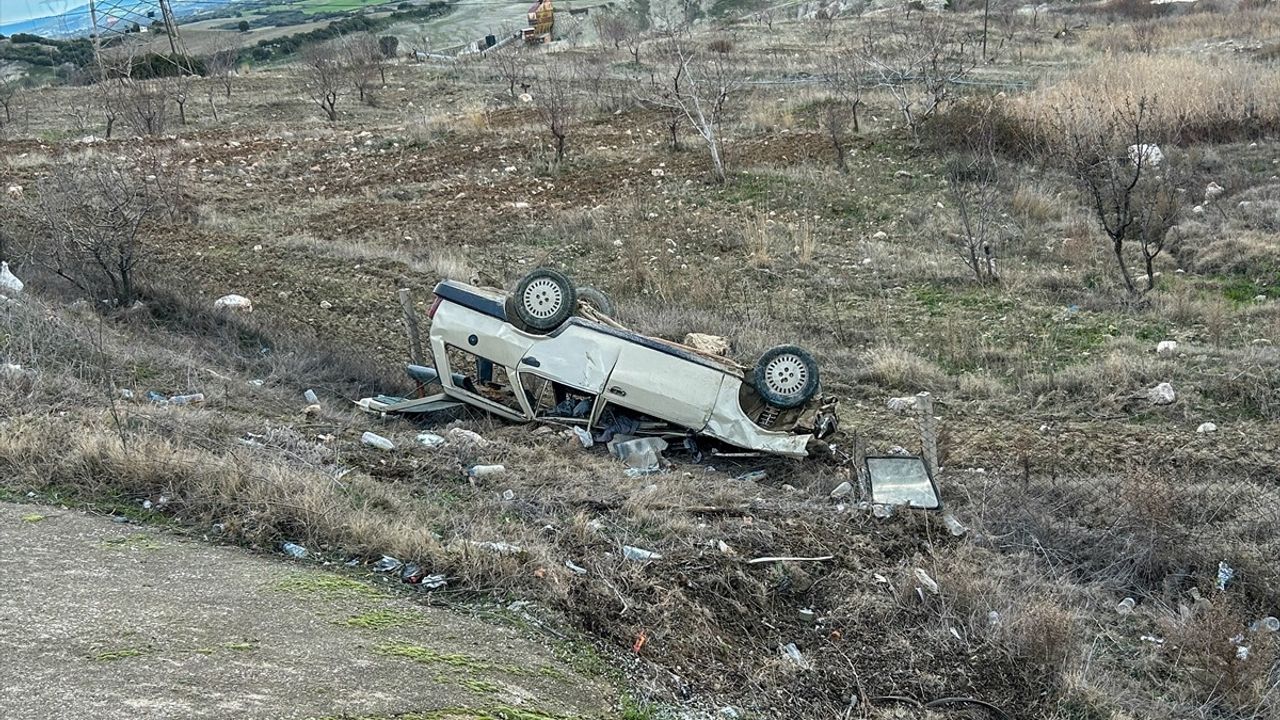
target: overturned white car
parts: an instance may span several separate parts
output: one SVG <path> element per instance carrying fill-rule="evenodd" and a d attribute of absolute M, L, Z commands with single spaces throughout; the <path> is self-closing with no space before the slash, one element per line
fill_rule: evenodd
<path fill-rule="evenodd" d="M 776 346 L 763 354 L 753 370 L 691 347 L 630 332 L 611 319 L 608 299 L 592 288 L 576 289 L 570 280 L 556 270 L 538 269 L 525 276 L 511 294 L 447 280 L 436 285 L 429 336 L 435 368 L 410 366 L 410 375 L 424 385 L 439 384 L 442 394 L 378 408 L 392 413 L 431 410 L 447 398 L 463 402 L 514 421 L 548 421 L 583 426 L 599 434 L 701 436 L 738 448 L 793 457 L 807 457 L 815 441 L 835 431 L 834 400 L 819 397 L 819 370 L 811 354 L 793 345 Z"/>

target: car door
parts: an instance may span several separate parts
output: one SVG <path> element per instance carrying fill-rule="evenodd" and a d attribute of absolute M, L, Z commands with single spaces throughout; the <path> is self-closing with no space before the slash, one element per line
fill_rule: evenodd
<path fill-rule="evenodd" d="M 726 375 L 720 370 L 634 342 L 628 342 L 621 350 L 607 384 L 605 398 L 610 402 L 697 432 L 705 428 Z"/>

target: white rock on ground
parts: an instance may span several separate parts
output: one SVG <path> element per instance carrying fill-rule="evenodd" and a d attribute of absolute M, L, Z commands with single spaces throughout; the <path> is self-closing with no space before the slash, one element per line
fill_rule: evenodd
<path fill-rule="evenodd" d="M 1154 167 L 1158 167 L 1163 163 L 1165 156 L 1157 144 L 1143 144 L 1139 145 L 1135 144 L 1128 147 L 1128 155 L 1131 161 L 1135 166 L 1140 163 Z"/>
<path fill-rule="evenodd" d="M 830 494 L 831 499 L 837 499 L 846 497 L 852 493 L 852 486 L 850 482 L 845 481 L 838 485 Z"/>
<path fill-rule="evenodd" d="M 1177 351 L 1178 344 L 1176 341 L 1168 340 L 1164 340 L 1157 343 L 1156 352 L 1159 354 L 1171 354 Z"/>
<path fill-rule="evenodd" d="M 1197 427 L 1197 433 L 1212 433 L 1217 431 L 1218 429 L 1215 423 L 1211 422 L 1205 422 Z"/>
<path fill-rule="evenodd" d="M 1170 383 L 1164 382 L 1148 390 L 1148 398 L 1153 404 L 1160 405 L 1168 405 L 1174 403 L 1176 399 L 1176 394 L 1173 387 Z"/>
<path fill-rule="evenodd" d="M 727 356 L 730 350 L 729 341 L 723 337 L 700 333 L 689 333 L 684 337 L 683 344 L 694 348 L 702 352 L 719 356 Z"/>
<path fill-rule="evenodd" d="M 7 262 L 0 261 L 0 289 L 11 295 L 17 295 L 22 293 L 25 284 L 11 272 Z"/>
<path fill-rule="evenodd" d="M 241 295 L 235 294 L 230 294 L 218 298 L 214 303 L 214 308 L 219 309 L 242 310 L 246 312 L 251 312 L 253 308 L 251 300 Z"/>
<path fill-rule="evenodd" d="M 906 414 L 914 410 L 916 406 L 916 398 L 913 396 L 905 396 L 901 397 L 894 397 L 889 399 L 886 404 L 887 408 L 891 411 L 898 414 Z"/>
<path fill-rule="evenodd" d="M 1205 202 L 1209 203 L 1214 201 L 1221 197 L 1225 192 L 1225 188 L 1224 188 L 1215 182 L 1210 182 L 1205 190 L 1204 197 Z"/>

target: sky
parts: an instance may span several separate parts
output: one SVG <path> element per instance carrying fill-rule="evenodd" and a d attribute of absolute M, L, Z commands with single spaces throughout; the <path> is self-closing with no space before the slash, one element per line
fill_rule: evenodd
<path fill-rule="evenodd" d="M 33 18 L 45 17 L 59 14 L 71 8 L 85 4 L 86 0 L 0 0 L 0 25 L 19 22 Z"/>

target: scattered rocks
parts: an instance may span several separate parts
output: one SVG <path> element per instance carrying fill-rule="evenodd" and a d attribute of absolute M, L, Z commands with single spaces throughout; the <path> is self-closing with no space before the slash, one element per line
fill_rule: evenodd
<path fill-rule="evenodd" d="M 916 396 L 903 396 L 901 397 L 894 397 L 889 399 L 886 404 L 887 408 L 891 411 L 898 414 L 906 414 L 915 410 L 916 406 Z"/>
<path fill-rule="evenodd" d="M 1167 382 L 1163 382 L 1148 390 L 1148 398 L 1151 403 L 1157 405 L 1168 405 L 1173 404 L 1176 400 L 1176 393 L 1172 385 Z"/>
<path fill-rule="evenodd" d="M 1204 422 L 1198 426 L 1196 432 L 1199 433 L 1212 433 L 1217 431 L 1218 429 L 1215 423 L 1211 422 Z"/>
<path fill-rule="evenodd" d="M 22 294 L 25 284 L 10 271 L 8 263 L 0 260 L 0 289 L 11 295 L 17 295 Z"/>
<path fill-rule="evenodd" d="M 689 333 L 684 337 L 683 344 L 694 348 L 702 352 L 718 356 L 728 356 L 730 349 L 729 341 L 723 337 L 700 333 Z"/>
<path fill-rule="evenodd" d="M 1213 202 L 1225 194 L 1225 188 L 1219 185 L 1215 182 L 1210 182 L 1207 186 L 1204 193 L 1204 200 L 1207 204 Z"/>
<path fill-rule="evenodd" d="M 924 590 L 933 595 L 939 594 L 940 590 L 938 583 L 932 578 L 931 578 L 927 572 L 920 568 L 916 568 L 913 573 L 916 580 Z"/>
<path fill-rule="evenodd" d="M 11 199 L 16 200 L 21 199 L 24 194 L 24 188 L 20 185 L 10 185 L 7 189 L 6 193 Z"/>
<path fill-rule="evenodd" d="M 872 238 L 876 240 L 884 240 L 888 238 L 888 234 L 884 231 L 878 231 L 873 234 Z"/>
<path fill-rule="evenodd" d="M 1165 156 L 1157 144 L 1136 144 L 1128 147 L 1128 155 L 1131 161 L 1135 166 L 1142 165 L 1147 165 L 1151 167 L 1158 167 L 1164 162 Z"/>
<path fill-rule="evenodd" d="M 1164 340 L 1157 343 L 1156 352 L 1161 355 L 1172 354 L 1178 349 L 1178 342 L 1171 340 Z"/>
<path fill-rule="evenodd" d="M 253 305 L 250 299 L 244 296 L 236 294 L 227 294 L 215 300 L 214 305 L 215 310 L 220 310 L 224 309 L 237 311 L 252 312 Z"/>

